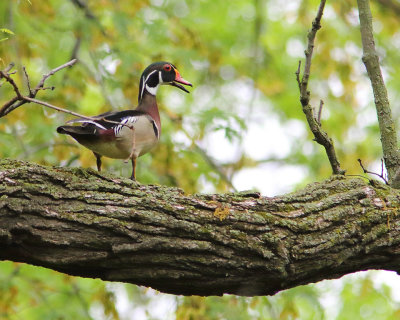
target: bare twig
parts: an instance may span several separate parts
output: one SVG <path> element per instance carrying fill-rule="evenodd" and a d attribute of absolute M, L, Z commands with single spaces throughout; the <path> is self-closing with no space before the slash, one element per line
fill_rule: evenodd
<path fill-rule="evenodd" d="M 0 72 L 0 79 L 3 78 L 12 85 L 17 96 L 11 99 L 3 105 L 0 109 L 0 118 L 6 115 L 17 108 L 29 101 L 27 98 L 22 95 L 19 89 L 13 80 L 10 76 L 11 73 L 8 72 L 6 67 L 6 69 Z M 74 59 L 52 70 L 48 73 L 44 75 L 41 80 L 36 87 L 32 90 L 29 82 L 29 78 L 25 70 L 28 83 L 29 93 L 29 98 L 35 98 L 37 94 L 40 90 L 44 90 L 43 86 L 47 78 L 48 78 L 57 72 L 76 63 L 77 59 Z"/>
<path fill-rule="evenodd" d="M 218 163 L 214 158 L 207 153 L 207 151 L 202 148 L 197 142 L 193 140 L 193 138 L 185 128 L 181 126 L 180 130 L 184 133 L 189 140 L 192 141 L 191 149 L 195 152 L 199 154 L 216 174 L 223 180 L 232 191 L 236 192 L 237 190 L 233 184 L 231 176 L 227 173 L 227 169 L 234 167 L 232 166 L 226 165 Z M 176 121 L 169 112 L 167 114 L 172 121 Z M 234 163 L 237 165 L 237 162 Z"/>
<path fill-rule="evenodd" d="M 71 60 L 74 59 L 78 59 L 78 53 L 81 46 L 81 37 L 82 36 L 78 35 L 75 41 L 75 42 L 71 55 Z"/>
<path fill-rule="evenodd" d="M 229 188 L 235 192 L 237 192 L 237 190 L 234 186 L 231 180 L 224 171 L 222 167 L 223 166 L 218 165 L 218 164 L 211 156 L 207 154 L 207 152 L 196 143 L 195 144 L 194 142 L 193 147 L 197 153 L 199 153 L 208 164 L 220 177 L 229 187 Z"/>
<path fill-rule="evenodd" d="M 34 94 L 32 90 L 30 85 L 30 81 L 29 76 L 26 70 L 25 66 L 23 66 L 24 75 L 25 75 L 27 83 L 28 90 L 29 92 L 29 96 L 32 97 L 34 96 Z"/>
<path fill-rule="evenodd" d="M 64 109 L 53 105 L 43 101 L 28 97 L 23 97 L 24 100 L 30 102 L 45 106 L 52 109 L 69 114 L 85 119 L 90 120 L 99 120 L 92 117 L 84 116 L 75 112 Z"/>
<path fill-rule="evenodd" d="M 381 4 L 384 9 L 386 9 L 387 12 L 395 13 L 396 15 L 400 15 L 400 5 L 397 1 L 389 0 L 377 0 L 377 2 Z"/>
<path fill-rule="evenodd" d="M 69 67 L 76 63 L 78 59 L 74 59 L 52 70 L 48 73 L 44 75 L 43 76 L 41 80 L 38 84 L 34 90 L 35 94 L 36 93 L 41 89 L 42 89 L 47 78 L 48 78 L 53 75 L 57 72 L 67 67 Z"/>
<path fill-rule="evenodd" d="M 94 117 L 85 116 L 75 112 L 58 107 L 46 102 L 32 98 L 23 96 L 22 99 L 25 101 L 31 102 L 37 104 L 42 105 L 55 110 L 58 111 L 72 115 L 73 115 L 80 118 L 89 120 L 94 121 L 103 121 L 114 124 L 126 126 L 126 127 L 131 128 L 131 126 L 120 122 L 116 121 L 109 120 L 104 118 Z"/>
<path fill-rule="evenodd" d="M 9 64 L 6 69 L 3 70 L 3 72 L 8 73 L 9 73 L 9 72 L 15 65 L 13 62 Z"/>
<path fill-rule="evenodd" d="M 72 3 L 80 9 L 84 11 L 85 17 L 95 22 L 95 23 L 98 27 L 103 35 L 106 36 L 108 36 L 107 35 L 104 29 L 99 20 L 93 13 L 88 6 L 89 5 L 85 2 L 87 1 L 77 0 L 71 0 Z"/>
<path fill-rule="evenodd" d="M 301 64 L 301 60 L 299 60 L 298 67 L 297 71 L 295 72 L 296 78 L 299 88 L 300 92 L 301 90 L 301 83 L 300 78 Z"/>
<path fill-rule="evenodd" d="M 381 175 L 383 178 L 384 176 L 387 181 L 386 177 L 387 179 L 387 174 L 385 177 L 384 172 L 384 161 L 385 160 L 381 159 Z"/>
<path fill-rule="evenodd" d="M 40 89 L 42 90 L 49 90 L 53 91 L 55 88 L 55 86 L 50 86 L 52 87 L 44 87 Z"/>
<path fill-rule="evenodd" d="M 373 172 L 368 170 L 363 166 L 362 161 L 361 159 L 357 159 L 364 173 L 378 176 L 380 178 L 384 181 L 387 186 L 389 183 L 387 179 L 384 174 L 383 167 L 383 159 L 382 162 L 382 169 L 380 174 Z"/>
<path fill-rule="evenodd" d="M 32 90 L 31 88 L 28 74 L 25 68 L 23 68 L 25 76 L 28 82 L 29 96 L 22 95 L 18 87 L 14 81 L 10 76 L 11 73 L 7 73 L 6 70 L 10 70 L 13 66 L 12 64 L 4 70 L 0 72 L 0 79 L 3 78 L 12 85 L 15 92 L 16 96 L 4 104 L 0 110 L 0 118 L 6 115 L 20 106 L 27 103 L 33 103 L 41 105 L 52 109 L 58 111 L 73 115 L 80 118 L 89 120 L 94 121 L 104 121 L 106 122 L 124 126 L 131 128 L 129 125 L 116 121 L 109 120 L 104 118 L 83 116 L 84 115 L 58 107 L 46 102 L 34 98 L 40 90 L 48 90 L 46 89 L 54 90 L 54 86 L 50 87 L 44 87 L 44 84 L 47 78 L 48 78 L 57 72 L 69 66 L 71 66 L 78 60 L 74 59 L 50 71 L 49 73 L 45 74 L 41 80 L 36 87 Z"/>
<path fill-rule="evenodd" d="M 324 102 L 321 98 L 320 103 L 320 104 L 318 112 L 317 117 L 316 119 L 319 125 L 320 126 L 321 126 L 321 122 L 322 110 L 324 103 Z"/>
<path fill-rule="evenodd" d="M 300 94 L 300 101 L 309 126 L 314 136 L 316 142 L 322 145 L 325 149 L 334 174 L 343 174 L 346 172 L 340 168 L 340 164 L 337 158 L 332 139 L 328 135 L 326 132 L 321 129 L 320 120 L 320 114 L 317 119 L 310 104 L 310 91 L 308 91 L 308 83 L 310 76 L 311 62 L 314 46 L 314 42 L 317 31 L 322 27 L 320 23 L 322 16 L 326 0 L 321 0 L 317 15 L 312 24 L 312 28 L 307 35 L 308 41 L 308 45 L 305 54 L 306 58 L 303 76 L 300 81 L 300 69 L 301 65 L 300 61 L 296 74 L 296 78 L 299 86 Z M 322 106 L 320 104 L 320 110 L 322 110 Z"/>
<path fill-rule="evenodd" d="M 263 21 L 265 21 L 263 15 L 265 11 L 265 4 L 263 0 L 252 0 L 255 2 L 253 3 L 256 13 L 254 20 L 253 38 L 252 51 L 252 70 L 251 70 L 253 82 L 257 84 L 260 73 L 261 68 L 260 67 L 260 55 L 263 55 L 261 47 L 260 42 L 263 26 Z M 251 96 L 249 100 L 248 107 L 248 116 L 247 121 L 249 118 L 253 113 L 254 104 L 256 100 L 258 91 L 257 86 L 253 86 Z"/>
<path fill-rule="evenodd" d="M 22 99 L 22 96 L 20 92 L 18 87 L 14 81 L 10 76 L 9 74 L 2 71 L 0 71 L 0 78 L 4 78 L 8 82 L 11 84 L 16 94 L 18 99 Z"/>
<path fill-rule="evenodd" d="M 307 90 L 308 82 L 310 76 L 311 62 L 314 46 L 314 42 L 317 31 L 322 27 L 320 23 L 322 18 L 323 12 L 325 6 L 326 0 L 321 0 L 316 17 L 312 23 L 312 28 L 307 36 L 308 40 L 308 46 L 305 52 L 306 58 L 303 76 L 301 83 L 301 97 L 309 99 L 310 94 Z"/>
<path fill-rule="evenodd" d="M 363 50 L 363 55 L 362 60 L 366 67 L 373 91 L 379 126 L 382 146 L 383 156 L 388 174 L 389 184 L 393 186 L 400 184 L 396 181 L 394 181 L 394 177 L 400 168 L 400 151 L 398 146 L 397 135 L 388 97 L 387 92 L 382 75 L 379 63 L 379 58 L 375 47 L 373 33 L 371 12 L 368 0 L 357 0 L 360 23 L 360 28 Z"/>

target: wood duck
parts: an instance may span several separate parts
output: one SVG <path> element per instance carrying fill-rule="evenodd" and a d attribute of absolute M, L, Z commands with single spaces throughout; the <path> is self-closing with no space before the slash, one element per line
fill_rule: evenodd
<path fill-rule="evenodd" d="M 94 117 L 90 120 L 81 118 L 75 119 L 67 122 L 67 124 L 75 124 L 61 126 L 57 128 L 57 132 L 61 134 L 68 134 L 79 143 L 93 151 L 97 161 L 97 169 L 101 172 L 101 157 L 105 156 L 110 158 L 131 160 L 132 164 L 132 172 L 131 179 L 136 180 L 135 170 L 137 157 L 141 156 L 151 150 L 158 142 L 160 138 L 161 128 L 161 124 L 159 112 L 156 100 L 156 94 L 160 85 L 169 85 L 174 86 L 188 93 L 190 92 L 182 85 L 192 86 L 191 83 L 183 79 L 174 65 L 167 62 L 157 62 L 148 66 L 144 71 L 140 79 L 138 101 L 138 105 L 136 109 L 113 112 L 107 112 Z"/>

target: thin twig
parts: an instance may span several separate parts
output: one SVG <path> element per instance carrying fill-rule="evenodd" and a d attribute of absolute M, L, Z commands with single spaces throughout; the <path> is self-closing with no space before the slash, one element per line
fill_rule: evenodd
<path fill-rule="evenodd" d="M 8 73 L 4 73 L 3 71 L 0 71 L 0 78 L 4 78 L 5 80 L 11 84 L 16 94 L 18 99 L 20 99 L 22 98 L 22 94 L 20 92 L 18 87 L 12 78 L 10 77 Z"/>
<path fill-rule="evenodd" d="M 43 76 L 41 80 L 33 91 L 37 93 L 40 89 L 42 89 L 47 78 L 48 78 L 53 75 L 57 72 L 67 67 L 69 67 L 76 63 L 78 59 L 74 59 L 52 70 L 48 73 L 43 75 Z"/>
<path fill-rule="evenodd" d="M 15 63 L 11 62 L 13 63 L 11 63 L 7 66 L 8 67 L 4 69 L 3 72 L 8 73 L 9 73 L 9 72 L 15 65 Z"/>
<path fill-rule="evenodd" d="M 377 2 L 381 4 L 382 8 L 382 9 L 386 9 L 386 12 L 396 14 L 398 17 L 400 14 L 400 3 L 399 5 L 398 1 L 388 0 L 377 0 Z"/>
<path fill-rule="evenodd" d="M 253 42 L 254 40 L 252 51 L 252 78 L 255 84 L 258 82 L 260 71 L 260 61 L 259 57 L 261 53 L 260 39 L 262 32 L 264 17 L 263 19 L 264 7 L 265 6 L 264 1 L 256 0 L 252 0 L 255 2 L 253 3 L 256 13 L 254 20 L 254 30 L 253 28 L 254 33 Z M 256 100 L 258 91 L 257 86 L 253 86 L 251 96 L 249 100 L 248 107 L 248 116 L 247 121 L 249 118 L 253 113 L 254 104 Z"/>
<path fill-rule="evenodd" d="M 133 128 L 130 125 L 126 124 L 116 121 L 105 119 L 104 117 L 98 118 L 100 117 L 93 117 L 85 116 L 75 112 L 58 107 L 46 102 L 32 98 L 28 97 L 23 97 L 24 100 L 41 105 L 45 106 L 52 109 L 72 115 L 73 115 L 80 118 L 93 121 L 102 121 L 114 124 L 125 126 L 131 129 Z"/>
<path fill-rule="evenodd" d="M 12 98 L 1 107 L 0 112 L 0 118 L 6 115 L 17 108 L 24 104 L 28 101 L 21 93 L 19 89 L 13 80 L 10 76 L 12 73 L 7 72 L 6 70 L 10 70 L 11 63 L 6 69 L 0 72 L 0 79 L 3 78 L 12 85 L 16 93 L 16 97 Z M 48 78 L 57 72 L 63 69 L 76 63 L 77 59 L 74 59 L 52 70 L 48 73 L 44 75 L 41 80 L 36 87 L 32 90 L 30 89 L 29 98 L 35 98 L 35 97 L 39 91 L 44 89 L 43 87 L 46 80 Z M 31 86 L 29 82 L 29 78 L 27 75 L 28 87 L 29 89 Z"/>
<path fill-rule="evenodd" d="M 295 72 L 300 92 L 300 101 L 309 126 L 314 136 L 314 140 L 325 148 L 332 170 L 334 174 L 343 174 L 346 172 L 340 168 L 340 164 L 337 158 L 332 139 L 328 135 L 326 132 L 321 129 L 320 120 L 320 114 L 316 119 L 312 108 L 310 105 L 310 91 L 308 91 L 308 82 L 310 77 L 311 63 L 314 46 L 315 37 L 317 32 L 321 27 L 321 21 L 326 0 L 321 0 L 317 15 L 312 24 L 312 28 L 307 35 L 308 41 L 308 45 L 304 55 L 306 56 L 303 76 L 300 81 L 300 68 L 301 66 L 300 61 L 297 71 Z M 322 106 L 320 106 L 320 110 L 322 110 Z"/>
<path fill-rule="evenodd" d="M 182 126 L 181 129 L 184 134 L 185 134 L 188 139 L 192 141 L 192 144 L 191 148 L 201 156 L 214 171 L 216 173 L 220 176 L 220 177 L 228 186 L 232 191 L 236 192 L 237 190 L 234 186 L 232 182 L 232 179 L 227 175 L 223 165 L 217 163 L 217 161 L 210 156 L 207 152 L 194 141 L 193 142 L 193 138 Z"/>
<path fill-rule="evenodd" d="M 30 85 L 30 81 L 29 76 L 26 70 L 25 66 L 23 66 L 24 75 L 25 75 L 27 83 L 28 90 L 29 92 L 29 96 L 32 97 L 34 96 L 34 94 L 32 90 Z"/>
<path fill-rule="evenodd" d="M 44 84 L 47 78 L 48 78 L 57 72 L 69 66 L 72 66 L 78 59 L 74 59 L 52 70 L 48 73 L 44 75 L 41 80 L 36 87 L 32 90 L 30 85 L 29 76 L 24 66 L 23 70 L 28 84 L 29 96 L 22 95 L 18 87 L 14 81 L 6 71 L 11 69 L 11 65 L 6 69 L 0 72 L 0 79 L 3 78 L 13 86 L 16 96 L 4 104 L 0 110 L 0 118 L 6 115 L 20 106 L 27 103 L 33 103 L 41 105 L 52 109 L 58 111 L 66 113 L 84 119 L 92 121 L 103 121 L 114 124 L 125 126 L 131 129 L 133 128 L 130 125 L 116 121 L 109 120 L 102 117 L 91 117 L 85 116 L 75 112 L 58 107 L 46 102 L 34 98 L 40 90 L 48 90 L 46 89 L 54 90 L 55 86 L 49 87 L 44 87 Z"/>
<path fill-rule="evenodd" d="M 320 104 L 318 112 L 317 117 L 316 119 L 320 127 L 321 125 L 321 120 L 322 110 L 324 103 L 324 102 L 321 98 L 320 103 Z"/>
<path fill-rule="evenodd" d="M 49 90 L 53 91 L 55 88 L 55 86 L 50 86 L 52 87 L 44 87 L 40 89 L 42 90 Z"/>
<path fill-rule="evenodd" d="M 58 107 L 46 102 L 33 98 L 27 97 L 23 97 L 23 100 L 41 105 L 45 106 L 52 109 L 79 117 L 85 119 L 93 121 L 96 120 L 96 119 L 92 117 L 84 116 L 75 112 L 71 111 Z"/>
<path fill-rule="evenodd" d="M 314 42 L 317 31 L 321 28 L 321 24 L 320 23 L 322 18 L 323 12 L 325 6 L 326 0 L 321 0 L 316 17 L 312 23 L 312 28 L 310 32 L 309 32 L 307 36 L 308 40 L 308 47 L 306 51 L 305 52 L 306 58 L 304 72 L 302 82 L 302 86 L 304 86 L 304 91 L 306 91 L 310 74 L 311 66 L 311 59 L 313 52 L 314 46 Z"/>
<path fill-rule="evenodd" d="M 78 53 L 81 46 L 81 36 L 77 36 L 73 49 L 71 55 L 71 59 L 78 59 Z"/>
<path fill-rule="evenodd" d="M 16 96 L 4 104 L 0 110 L 0 118 L 6 115 L 20 106 L 26 103 L 26 101 L 22 100 L 21 100 Z"/>
<path fill-rule="evenodd" d="M 320 23 L 325 5 L 326 0 L 321 0 L 319 8 L 316 17 L 312 23 L 312 28 L 309 32 L 307 36 L 308 40 L 308 45 L 305 51 L 305 55 L 306 57 L 304 71 L 302 79 L 300 83 L 300 88 L 301 98 L 305 102 L 301 104 L 308 104 L 309 102 L 310 94 L 307 90 L 309 77 L 310 77 L 311 64 L 311 60 L 313 52 L 314 46 L 314 42 L 317 31 L 322 27 Z"/>
<path fill-rule="evenodd" d="M 299 91 L 301 91 L 300 73 L 301 67 L 301 60 L 299 60 L 298 67 L 297 71 L 295 73 L 297 82 L 299 87 Z"/>
<path fill-rule="evenodd" d="M 100 30 L 103 35 L 106 36 L 107 36 L 105 30 L 101 24 L 99 20 L 88 7 L 87 1 L 77 0 L 71 0 L 71 2 L 79 8 L 83 10 L 85 14 L 85 17 L 95 22 L 95 23 Z"/>
<path fill-rule="evenodd" d="M 221 167 L 217 163 L 212 157 L 207 154 L 207 152 L 196 143 L 195 144 L 194 142 L 193 147 L 197 153 L 199 153 L 208 164 L 228 185 L 234 192 L 237 192 L 237 190 L 234 186 L 232 182 Z"/>
<path fill-rule="evenodd" d="M 378 176 L 378 177 L 384 181 L 387 186 L 389 183 L 383 172 L 383 166 L 382 169 L 381 174 L 376 173 L 368 170 L 363 166 L 362 161 L 361 159 L 357 159 L 364 173 Z"/>

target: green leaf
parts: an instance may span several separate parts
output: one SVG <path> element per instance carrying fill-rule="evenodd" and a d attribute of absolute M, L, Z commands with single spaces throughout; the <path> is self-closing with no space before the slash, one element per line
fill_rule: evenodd
<path fill-rule="evenodd" d="M 7 33 L 13 35 L 14 35 L 14 32 L 9 29 L 5 28 L 0 28 L 0 32 Z"/>

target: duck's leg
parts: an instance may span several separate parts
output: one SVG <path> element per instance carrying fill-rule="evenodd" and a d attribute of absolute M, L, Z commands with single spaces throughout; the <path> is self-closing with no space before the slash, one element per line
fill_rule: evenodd
<path fill-rule="evenodd" d="M 127 160 L 130 159 L 131 159 L 132 167 L 132 171 L 131 180 L 136 181 L 136 173 L 135 175 L 136 169 L 136 160 L 137 158 L 135 146 L 136 145 L 135 136 L 135 129 L 132 125 L 130 128 L 131 129 L 132 139 L 132 147 L 131 152 Z"/>
<path fill-rule="evenodd" d="M 99 153 L 93 152 L 96 158 L 96 162 L 98 171 L 100 172 L 101 170 L 101 166 L 102 164 L 101 159 L 101 155 L 97 154 Z"/>
<path fill-rule="evenodd" d="M 131 158 L 132 167 L 132 171 L 131 180 L 136 181 L 135 171 L 136 167 L 136 158 L 134 157 Z"/>

